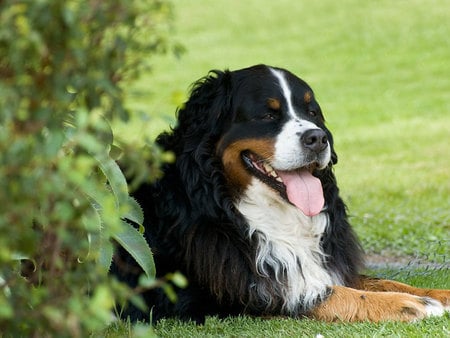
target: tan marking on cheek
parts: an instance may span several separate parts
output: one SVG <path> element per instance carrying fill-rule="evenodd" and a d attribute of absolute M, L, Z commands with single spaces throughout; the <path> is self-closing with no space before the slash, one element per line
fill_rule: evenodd
<path fill-rule="evenodd" d="M 281 106 L 281 104 L 279 100 L 274 98 L 271 98 L 267 99 L 267 104 L 269 108 L 276 111 L 280 110 Z"/>
<path fill-rule="evenodd" d="M 307 91 L 304 95 L 304 100 L 306 103 L 310 103 L 312 99 L 312 93 L 309 91 Z"/>
<path fill-rule="evenodd" d="M 274 140 L 270 139 L 263 139 L 259 140 L 251 139 L 244 139 L 232 143 L 225 148 L 221 156 L 226 178 L 234 189 L 239 190 L 245 189 L 250 183 L 252 176 L 246 168 L 241 156 L 243 151 L 249 151 L 264 159 L 268 159 L 272 157 L 274 153 Z"/>

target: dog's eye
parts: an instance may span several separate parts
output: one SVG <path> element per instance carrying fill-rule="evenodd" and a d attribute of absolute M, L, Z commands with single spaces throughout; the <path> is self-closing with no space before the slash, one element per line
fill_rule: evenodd
<path fill-rule="evenodd" d="M 322 121 L 324 121 L 324 118 L 320 110 L 316 111 L 318 110 L 311 110 L 307 112 L 311 117 L 316 118 L 317 118 Z"/>
<path fill-rule="evenodd" d="M 269 112 L 271 113 L 267 113 L 263 116 L 263 120 L 270 121 L 278 119 L 279 114 L 278 114 L 275 112 Z"/>

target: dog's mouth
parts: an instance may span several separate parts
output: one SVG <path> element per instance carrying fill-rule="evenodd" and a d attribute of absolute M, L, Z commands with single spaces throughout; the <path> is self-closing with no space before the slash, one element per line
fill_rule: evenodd
<path fill-rule="evenodd" d="M 320 180 L 312 174 L 318 165 L 314 162 L 302 167 L 289 171 L 277 170 L 271 166 L 268 162 L 250 151 L 242 152 L 243 160 L 251 174 L 276 191 L 284 198 L 301 210 L 306 216 L 313 216 L 318 214 L 323 209 L 324 203 L 323 189 Z"/>

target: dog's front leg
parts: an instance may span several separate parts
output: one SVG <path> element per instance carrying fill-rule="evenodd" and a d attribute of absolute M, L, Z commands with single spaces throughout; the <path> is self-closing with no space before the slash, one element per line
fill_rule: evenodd
<path fill-rule="evenodd" d="M 450 310 L 450 290 L 437 289 L 419 288 L 411 286 L 410 285 L 394 281 L 375 278 L 370 277 L 361 275 L 359 280 L 356 286 L 357 289 L 369 291 L 387 292 L 399 292 L 406 293 L 423 297 L 429 297 L 437 300 L 441 302 L 447 310 Z"/>
<path fill-rule="evenodd" d="M 347 321 L 351 322 L 362 321 L 370 321 L 374 322 L 385 321 L 412 321 L 434 315 L 441 316 L 444 312 L 443 306 L 437 301 L 428 297 L 421 297 L 399 292 L 382 292 L 359 290 L 347 287 L 339 286 L 332 286 L 330 296 L 313 309 L 310 313 L 311 317 L 319 320 L 330 321 Z"/>

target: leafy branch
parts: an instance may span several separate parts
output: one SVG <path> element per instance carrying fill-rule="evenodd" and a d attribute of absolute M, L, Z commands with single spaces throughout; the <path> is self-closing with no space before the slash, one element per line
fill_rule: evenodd
<path fill-rule="evenodd" d="M 148 278 L 154 278 L 155 270 L 151 251 L 142 234 L 143 216 L 139 206 L 129 195 L 125 176 L 116 163 L 114 138 L 108 121 L 128 121 L 129 112 L 125 104 L 125 86 L 150 66 L 149 55 L 174 50 L 169 40 L 172 7 L 166 0 L 90 0 L 86 2 L 58 0 L 6 0 L 0 2 L 0 154 L 0 308 L 0 328 L 13 336 L 53 336 L 82 337 L 102 328 L 110 322 L 116 296 L 127 296 L 131 292 L 107 275 L 116 243 L 122 245 L 140 265 Z M 161 159 L 159 150 L 151 143 L 143 151 L 125 143 L 121 144 L 132 167 L 139 171 L 138 179 L 153 179 Z M 125 219 L 142 226 L 136 228 Z"/>

